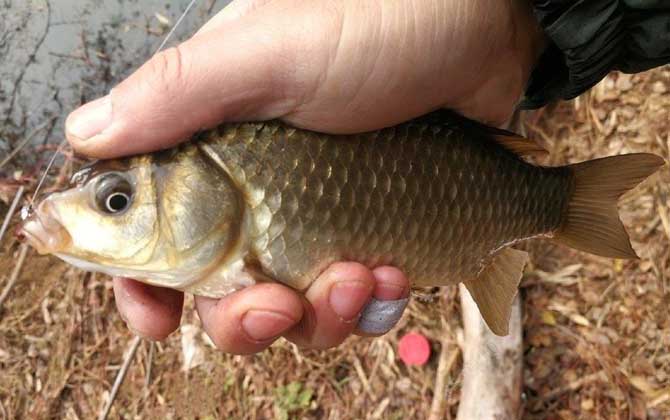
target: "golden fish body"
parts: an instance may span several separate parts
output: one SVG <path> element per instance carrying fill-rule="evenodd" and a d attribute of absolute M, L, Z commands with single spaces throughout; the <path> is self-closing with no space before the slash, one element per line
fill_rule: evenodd
<path fill-rule="evenodd" d="M 558 227 L 571 190 L 571 175 L 566 168 L 540 168 L 529 164 L 490 140 L 467 133 L 457 125 L 416 122 L 372 133 L 337 138 L 292 129 L 277 123 L 226 126 L 205 134 L 194 145 L 224 167 L 243 197 L 253 228 L 249 234 L 251 254 L 269 276 L 299 289 L 305 288 L 326 266 L 336 261 L 357 261 L 369 266 L 392 265 L 402 268 L 417 286 L 429 286 L 456 283 L 475 276 L 495 251 L 514 242 L 551 233 Z"/>
<path fill-rule="evenodd" d="M 336 261 L 358 261 L 368 266 L 393 265 L 403 270 L 417 287 L 465 282 L 494 332 L 506 332 L 506 317 L 526 260 L 523 253 L 505 247 L 533 237 L 550 237 L 582 250 L 613 257 L 635 256 L 616 213 L 616 199 L 658 168 L 664 161 L 653 155 L 642 154 L 614 157 L 565 167 L 547 168 L 532 165 L 518 157 L 519 139 L 448 113 L 435 113 L 397 126 L 372 133 L 333 136 L 292 128 L 280 122 L 230 124 L 202 133 L 190 142 L 170 150 L 121 160 L 101 162 L 76 174 L 73 189 L 48 196 L 22 228 L 29 241 L 42 252 L 51 252 L 80 267 L 133 278 L 206 296 L 219 296 L 259 280 L 275 279 L 302 291 L 330 264 Z"/>

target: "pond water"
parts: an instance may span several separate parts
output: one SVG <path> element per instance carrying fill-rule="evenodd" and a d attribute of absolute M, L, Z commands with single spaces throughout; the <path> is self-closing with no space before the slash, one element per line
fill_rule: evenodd
<path fill-rule="evenodd" d="M 0 0 L 0 160 L 37 127 L 42 127 L 31 140 L 31 146 L 47 143 L 59 143 L 63 138 L 63 122 L 68 113 L 78 105 L 102 95 L 145 61 L 153 54 L 191 0 L 160 1 L 156 0 Z M 225 6 L 231 0 L 198 0 L 170 38 L 167 45 L 172 45 L 188 37 L 214 14 Z M 34 159 L 28 146 L 3 172 Z"/>

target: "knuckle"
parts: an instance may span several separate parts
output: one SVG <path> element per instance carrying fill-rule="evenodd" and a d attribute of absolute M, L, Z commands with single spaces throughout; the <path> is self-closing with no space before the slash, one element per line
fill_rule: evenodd
<path fill-rule="evenodd" d="M 327 270 L 327 277 L 332 280 L 336 281 L 345 278 L 348 280 L 355 280 L 365 282 L 374 282 L 374 277 L 371 270 L 364 265 L 356 262 L 338 262 L 331 265 Z"/>
<path fill-rule="evenodd" d="M 178 92 L 184 85 L 186 79 L 185 68 L 185 62 L 182 47 L 176 46 L 160 52 L 153 56 L 146 64 L 146 71 L 150 74 L 146 79 L 159 93 L 165 93 Z"/>

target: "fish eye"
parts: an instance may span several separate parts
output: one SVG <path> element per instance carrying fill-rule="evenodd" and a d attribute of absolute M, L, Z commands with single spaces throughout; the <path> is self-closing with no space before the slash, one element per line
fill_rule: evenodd
<path fill-rule="evenodd" d="M 130 205 L 132 201 L 132 186 L 125 176 L 118 173 L 109 173 L 101 176 L 98 180 L 95 186 L 95 202 L 98 209 L 102 212 L 108 214 L 118 214 L 126 210 Z"/>

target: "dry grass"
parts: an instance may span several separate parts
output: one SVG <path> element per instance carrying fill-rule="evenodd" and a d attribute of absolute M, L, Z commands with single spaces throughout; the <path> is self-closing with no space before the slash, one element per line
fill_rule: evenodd
<path fill-rule="evenodd" d="M 523 282 L 525 342 L 525 418 L 576 418 L 631 419 L 670 417 L 670 319 L 667 306 L 670 269 L 670 171 L 666 168 L 622 200 L 621 213 L 642 260 L 626 262 L 599 258 L 545 243 L 530 244 L 534 262 Z M 142 343 L 114 405 L 111 418 L 228 418 L 253 419 L 293 417 L 344 419 L 355 418 L 425 418 L 430 410 L 441 347 L 451 354 L 461 325 L 455 288 L 446 288 L 442 294 L 428 293 L 414 300 L 398 327 L 382 338 L 371 340 L 352 338 L 339 348 L 323 352 L 301 351 L 282 340 L 260 355 L 245 357 L 224 355 L 211 348 L 197 327 L 198 319 L 187 309 L 181 330 L 156 347 L 150 358 L 150 344 Z M 103 406 L 132 337 L 115 310 L 109 281 L 105 277 L 81 272 L 52 258 L 37 256 L 31 251 L 17 283 L 0 312 L 0 418 L 47 418 L 94 419 Z M 581 98 L 528 115 L 528 131 L 551 150 L 550 164 L 560 164 L 624 152 L 651 151 L 670 159 L 670 68 L 665 68 L 634 76 L 613 75 Z M 396 354 L 396 340 L 408 330 L 420 330 L 432 340 L 435 357 L 423 368 L 403 366 Z M 461 378 L 459 357 L 445 382 L 444 404 L 447 419 L 456 416 Z M 19 243 L 7 237 L 0 249 L 0 289 L 6 283 L 19 253 Z M 3 184 L 4 200 L 10 201 L 17 186 L 14 182 Z M 191 351 L 191 369 L 183 371 L 184 345 Z M 70 170 L 66 164 L 60 176 Z"/>

